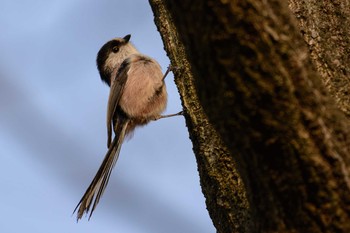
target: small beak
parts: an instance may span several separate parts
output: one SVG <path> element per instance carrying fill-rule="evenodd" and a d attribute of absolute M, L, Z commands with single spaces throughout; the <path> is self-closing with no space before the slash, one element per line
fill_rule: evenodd
<path fill-rule="evenodd" d="M 126 43 L 130 40 L 131 36 L 129 33 L 128 35 L 127 35 L 122 39 L 124 39 Z"/>

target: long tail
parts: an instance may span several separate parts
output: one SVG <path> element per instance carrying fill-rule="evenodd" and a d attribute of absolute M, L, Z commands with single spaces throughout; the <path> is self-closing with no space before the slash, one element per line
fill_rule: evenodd
<path fill-rule="evenodd" d="M 123 119 L 116 127 L 116 134 L 111 145 L 110 146 L 100 167 L 90 185 L 76 207 L 73 212 L 73 215 L 78 208 L 77 217 L 77 221 L 83 217 L 84 211 L 87 215 L 93 202 L 93 206 L 89 215 L 89 220 L 92 214 L 96 207 L 107 185 L 113 168 L 119 156 L 120 149 L 124 139 L 126 131 L 129 121 L 128 119 Z"/>

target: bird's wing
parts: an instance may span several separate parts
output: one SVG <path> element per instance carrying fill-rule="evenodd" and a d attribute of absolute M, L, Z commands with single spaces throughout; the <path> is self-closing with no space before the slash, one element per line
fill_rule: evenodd
<path fill-rule="evenodd" d="M 107 147 L 109 148 L 111 143 L 112 133 L 112 121 L 123 92 L 128 76 L 128 72 L 130 68 L 130 64 L 129 59 L 125 59 L 123 63 L 122 63 L 115 76 L 114 79 L 111 84 L 108 102 L 107 113 L 107 132 L 108 136 L 107 141 Z"/>

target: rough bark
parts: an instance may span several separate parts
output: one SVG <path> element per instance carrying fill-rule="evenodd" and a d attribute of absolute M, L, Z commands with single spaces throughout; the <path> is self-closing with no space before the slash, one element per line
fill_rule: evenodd
<path fill-rule="evenodd" d="M 243 232 L 350 232 L 350 182 L 349 178 L 350 124 L 346 117 L 335 107 L 313 66 L 306 46 L 299 32 L 297 24 L 285 2 L 274 0 L 207 1 L 193 0 L 169 1 L 151 1 L 153 5 L 165 3 L 164 12 L 154 10 L 156 18 L 165 15 L 173 20 L 175 27 L 171 26 L 168 34 L 163 34 L 162 24 L 158 21 L 158 27 L 162 34 L 166 49 L 173 63 L 176 59 L 170 54 L 177 54 L 178 58 L 176 65 L 181 63 L 181 59 L 188 59 L 185 72 L 190 74 L 190 78 L 176 79 L 181 95 L 186 96 L 186 91 L 192 92 L 187 99 L 183 97 L 183 105 L 193 116 L 186 116 L 187 124 L 193 141 L 201 178 L 202 189 L 207 199 L 207 206 L 218 232 L 232 232 L 235 228 Z M 225 182 L 214 182 L 216 192 L 210 191 L 212 179 L 206 180 L 210 173 L 204 165 L 213 159 L 222 162 L 210 164 L 216 167 L 215 179 L 220 180 L 231 174 L 234 160 L 246 187 L 253 225 L 249 229 L 229 227 L 230 224 L 240 224 L 240 217 L 227 216 L 231 204 L 239 206 L 231 192 L 235 185 L 232 181 L 228 187 Z M 207 129 L 212 130 L 212 123 L 230 153 L 210 154 L 220 148 L 210 145 L 205 156 L 195 148 L 211 142 Z M 211 123 L 198 124 L 195 111 L 202 112 L 202 107 Z M 243 214 L 243 225 L 248 222 L 247 214 Z M 195 91 L 199 94 L 199 105 Z M 200 127 L 192 133 L 196 125 Z M 235 172 L 231 177 L 237 177 Z"/>
<path fill-rule="evenodd" d="M 188 61 L 184 48 L 180 41 L 172 19 L 170 15 L 165 8 L 163 0 L 149 0 L 155 15 L 155 23 L 162 37 L 165 49 L 171 61 L 171 66 L 176 67 L 174 70 L 175 81 L 178 88 L 185 114 L 186 123 L 193 146 L 193 150 L 196 156 L 197 161 L 201 187 L 206 200 L 207 208 L 215 226 L 219 232 L 249 232 L 251 227 L 249 209 L 248 203 L 243 183 L 236 169 L 236 164 L 233 158 L 229 153 L 213 126 L 209 123 L 200 103 L 195 89 L 194 80 L 191 70 L 191 65 Z"/>
<path fill-rule="evenodd" d="M 329 1 L 307 0 L 289 0 L 289 5 L 298 22 L 301 33 L 309 48 L 312 60 L 324 83 L 340 109 L 350 118 L 350 25 L 350 0 L 335 0 Z"/>

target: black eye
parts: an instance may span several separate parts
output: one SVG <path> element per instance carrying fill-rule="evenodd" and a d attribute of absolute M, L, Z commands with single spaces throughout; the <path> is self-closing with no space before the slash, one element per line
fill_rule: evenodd
<path fill-rule="evenodd" d="M 116 53 L 119 51 L 119 47 L 118 46 L 114 46 L 112 49 L 113 52 Z"/>

